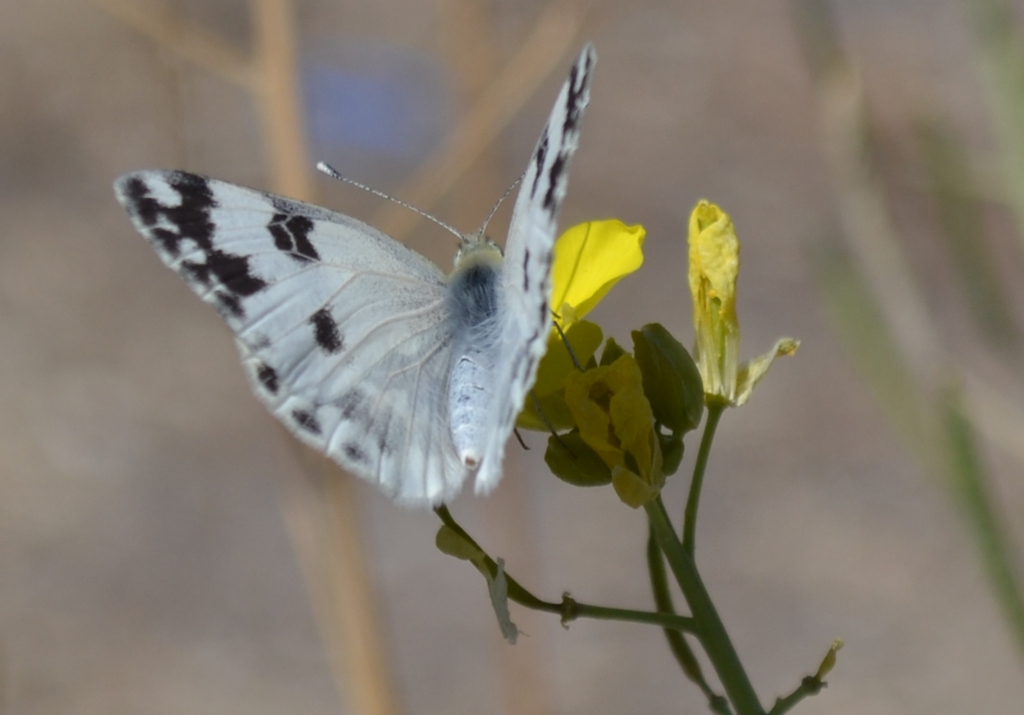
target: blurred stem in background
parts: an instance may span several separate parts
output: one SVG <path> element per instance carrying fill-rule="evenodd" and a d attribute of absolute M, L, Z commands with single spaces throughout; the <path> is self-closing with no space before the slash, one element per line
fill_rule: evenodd
<path fill-rule="evenodd" d="M 976 41 L 974 46 L 986 93 L 994 132 L 999 145 L 999 154 L 1003 161 L 1004 194 L 1000 198 L 1013 211 L 1018 228 L 1017 239 L 1024 247 L 1024 191 L 1024 44 L 1013 12 L 1005 0 L 962 0 L 971 18 Z"/>
<path fill-rule="evenodd" d="M 985 231 L 982 211 L 966 151 L 941 123 L 931 122 L 918 127 L 927 185 L 934 197 L 944 241 L 967 302 L 972 328 L 985 338 L 966 348 L 996 347 L 1010 384 L 991 384 L 977 373 L 977 361 L 950 349 L 910 268 L 907 248 L 892 219 L 891 202 L 882 183 L 880 162 L 872 150 L 870 123 L 857 69 L 846 55 L 828 0 L 794 0 L 795 18 L 819 99 L 821 135 L 841 225 L 839 235 L 814 245 L 816 265 L 838 329 L 851 356 L 896 431 L 927 471 L 939 477 L 959 506 L 978 546 L 989 583 L 1024 656 L 1024 608 L 1016 549 L 1000 518 L 989 471 L 982 457 L 984 438 L 1003 447 L 1024 473 L 1024 458 L 1012 442 L 1024 435 L 1020 408 L 1005 403 L 1024 391 L 1020 381 L 1019 322 L 1001 282 Z M 966 2 L 973 14 L 980 61 L 987 75 L 999 151 L 1006 161 L 1001 197 L 1016 218 L 1018 237 L 1024 236 L 1024 51 L 1007 7 L 999 0 Z"/>
<path fill-rule="evenodd" d="M 916 132 L 923 154 L 929 189 L 934 197 L 947 250 L 958 273 L 961 289 L 965 296 L 975 324 L 987 342 L 1011 359 L 1020 343 L 1011 304 L 997 271 L 994 258 L 989 251 L 978 249 L 985 248 L 984 217 L 966 153 L 950 127 L 940 120 L 920 122 Z"/>

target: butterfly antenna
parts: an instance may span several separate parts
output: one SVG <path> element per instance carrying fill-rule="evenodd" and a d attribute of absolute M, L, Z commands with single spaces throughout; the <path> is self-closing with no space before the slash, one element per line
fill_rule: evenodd
<path fill-rule="evenodd" d="M 525 174 L 517 178 L 506 190 L 498 200 L 484 221 L 477 233 L 477 235 L 482 237 L 490 221 L 500 206 L 516 186 L 520 184 Z"/>
<path fill-rule="evenodd" d="M 381 198 L 391 201 L 429 220 L 448 231 L 460 239 L 460 241 L 464 241 L 464 235 L 453 227 L 434 216 L 401 200 L 342 175 L 325 162 L 318 162 L 316 166 L 317 170 L 332 178 L 354 186 Z"/>

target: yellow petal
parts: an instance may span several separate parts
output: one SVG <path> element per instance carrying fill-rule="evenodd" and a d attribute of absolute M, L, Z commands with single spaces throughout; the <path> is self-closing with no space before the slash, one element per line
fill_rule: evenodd
<path fill-rule="evenodd" d="M 638 475 L 624 467 L 616 467 L 612 472 L 612 484 L 620 500 L 632 508 L 637 509 L 656 498 L 660 492 L 659 488 L 654 487 Z"/>
<path fill-rule="evenodd" d="M 653 412 L 649 402 L 643 392 L 639 369 L 634 361 L 629 361 L 636 374 L 637 381 L 622 388 L 613 395 L 609 408 L 613 429 L 624 451 L 632 455 L 642 476 L 649 477 L 653 460 Z"/>
<path fill-rule="evenodd" d="M 581 438 L 610 468 L 625 465 L 628 452 L 642 478 L 650 480 L 660 478 L 660 455 L 660 451 L 653 428 L 653 411 L 643 391 L 642 375 L 634 357 L 626 353 L 609 365 L 597 367 L 582 373 L 574 372 L 566 378 L 565 401 L 575 420 Z"/>
<path fill-rule="evenodd" d="M 729 216 L 715 204 L 701 200 L 691 214 L 689 229 L 689 279 L 691 290 L 695 295 L 700 287 L 700 282 L 705 282 L 708 299 L 720 300 L 723 312 L 735 319 L 735 287 L 739 269 L 739 242 Z"/>
<path fill-rule="evenodd" d="M 772 349 L 766 353 L 753 359 L 742 365 L 738 373 L 736 394 L 733 404 L 738 407 L 744 404 L 749 398 L 754 388 L 767 372 L 776 357 L 790 356 L 796 353 L 801 341 L 789 338 L 783 338 L 778 340 Z"/>
<path fill-rule="evenodd" d="M 613 392 L 604 381 L 610 374 L 612 366 L 602 366 L 585 372 L 573 372 L 566 378 L 565 399 L 578 427 L 581 439 L 597 453 L 605 464 L 612 468 L 624 465 L 624 454 L 611 428 L 611 418 L 608 412 L 608 406 Z"/>
<path fill-rule="evenodd" d="M 594 307 L 621 278 L 637 270 L 643 263 L 642 247 L 645 237 L 645 230 L 641 225 L 627 226 L 617 219 L 583 223 L 567 230 L 556 242 L 553 270 L 553 294 L 551 304 L 557 311 L 567 304 L 572 311 L 569 322 L 581 318 Z"/>
<path fill-rule="evenodd" d="M 694 326 L 696 339 L 695 358 L 704 383 L 705 394 L 710 398 L 724 400 L 731 403 L 735 398 L 739 348 L 739 327 L 736 312 L 736 284 L 739 268 L 739 242 L 729 216 L 717 206 L 701 200 L 692 212 L 689 227 L 689 282 L 694 304 Z"/>

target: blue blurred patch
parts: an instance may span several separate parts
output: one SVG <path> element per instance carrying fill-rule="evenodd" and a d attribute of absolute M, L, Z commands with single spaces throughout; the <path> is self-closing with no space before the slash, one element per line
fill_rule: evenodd
<path fill-rule="evenodd" d="M 450 114 L 450 95 L 442 68 L 430 56 L 413 54 L 406 50 L 372 45 L 360 47 L 347 47 L 329 55 L 322 53 L 307 59 L 303 69 L 303 81 L 307 126 L 313 148 L 318 157 L 371 153 L 398 160 L 418 161 L 430 154 L 444 137 Z"/>

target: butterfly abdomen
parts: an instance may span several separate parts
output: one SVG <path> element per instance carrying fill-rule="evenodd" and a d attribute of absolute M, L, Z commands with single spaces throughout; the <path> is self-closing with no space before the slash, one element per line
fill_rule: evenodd
<path fill-rule="evenodd" d="M 472 470 L 478 467 L 484 453 L 488 436 L 486 428 L 489 411 L 494 400 L 496 352 L 500 343 L 500 327 L 499 282 L 501 274 L 501 254 L 495 249 L 482 245 L 463 256 L 449 280 L 448 291 L 449 314 L 452 322 L 453 347 L 448 392 L 450 428 L 457 454 L 464 465 Z"/>

